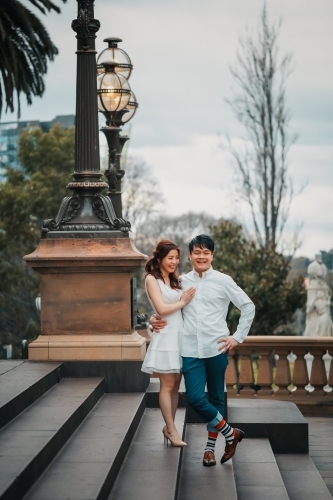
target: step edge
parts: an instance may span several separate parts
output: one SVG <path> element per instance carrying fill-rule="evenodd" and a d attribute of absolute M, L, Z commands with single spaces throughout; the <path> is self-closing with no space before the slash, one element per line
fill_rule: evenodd
<path fill-rule="evenodd" d="M 177 500 L 179 491 L 181 475 L 181 471 L 183 458 L 184 448 L 182 447 L 181 446 L 180 451 L 178 458 L 177 474 L 176 479 L 175 489 L 174 496 L 174 500 Z M 183 442 L 185 438 L 187 417 L 187 408 L 184 408 L 183 428 L 181 435 Z"/>
<path fill-rule="evenodd" d="M 22 500 L 66 443 L 71 436 L 90 412 L 104 393 L 104 379 L 101 379 L 88 396 L 71 414 L 68 418 L 48 441 L 42 449 L 29 461 L 21 472 L 15 477 L 13 481 L 1 495 L 1 500 Z M 79 420 L 76 424 L 77 416 Z M 46 458 L 42 456 L 46 454 Z M 65 435 L 61 436 L 62 432 Z"/>
<path fill-rule="evenodd" d="M 270 463 L 276 465 L 277 471 L 281 479 L 282 485 L 280 485 L 284 487 L 285 495 L 285 500 L 287 500 L 289 499 L 289 495 L 285 484 L 280 470 L 277 462 L 275 454 L 271 445 L 270 441 L 268 437 L 265 437 L 261 438 L 254 438 L 266 441 L 271 451 L 273 458 L 274 456 L 274 461 Z M 236 480 L 235 467 L 234 470 L 234 476 L 236 487 L 236 491 L 238 496 L 238 494 L 237 482 Z M 240 467 L 242 463 L 240 461 Z"/>
<path fill-rule="evenodd" d="M 136 409 L 135 414 L 128 427 L 121 444 L 108 472 L 105 478 L 98 494 L 95 500 L 107 500 L 111 493 L 121 468 L 125 459 L 134 436 L 140 423 L 146 408 L 146 402 L 147 398 L 146 393 L 142 393 L 142 398 Z"/>
<path fill-rule="evenodd" d="M 58 383 L 63 377 L 64 372 L 63 365 L 61 365 L 56 367 L 45 375 L 43 376 L 4 404 L 0 408 L 0 429 L 2 428 L 24 411 Z M 23 399 L 22 404 L 18 403 Z"/>
<path fill-rule="evenodd" d="M 252 439 L 268 439 L 270 443 L 273 453 L 288 454 L 308 454 L 309 450 L 309 442 L 308 423 L 278 423 L 242 422 L 234 422 L 231 418 L 228 423 L 233 427 L 240 428 L 245 431 L 247 438 Z M 295 433 L 292 438 L 288 440 L 281 440 L 281 435 L 284 436 L 286 432 L 290 432 L 290 428 L 294 428 L 294 433 L 296 432 L 303 437 L 300 440 Z"/>
<path fill-rule="evenodd" d="M 180 462 L 179 458 L 182 447 L 174 448 L 179 451 L 177 461 L 177 465 L 173 471 L 172 481 L 171 478 L 169 484 L 170 486 L 169 496 L 170 500 L 176 498 L 177 486 L 177 481 L 179 473 L 179 466 Z M 113 498 L 126 498 L 122 496 L 121 497 L 119 492 L 117 492 L 119 496 L 114 496 L 113 489 L 112 487 L 106 500 Z M 139 422 L 138 428 L 137 428 L 136 432 L 140 432 L 139 427 L 143 422 L 143 419 L 147 416 L 148 418 L 149 413 L 144 411 L 142 416 Z M 120 475 L 118 473 L 115 483 L 124 477 L 120 476 L 125 473 L 119 469 Z M 185 409 L 181 409 L 183 413 L 182 423 L 184 428 L 185 420 Z M 149 410 L 156 411 L 159 409 L 155 408 L 145 407 L 144 410 Z M 142 474 L 136 470 L 134 470 L 134 474 Z M 146 474 L 147 472 L 146 468 L 142 473 Z M 137 439 L 134 443 L 137 444 Z M 130 445 L 133 446 L 133 441 Z M 172 463 L 173 463 L 177 460 L 173 460 Z M 103 500 L 98 498 L 97 500 Z M 128 456 L 127 454 L 125 458 Z M 181 433 L 184 434 L 184 432 Z"/>
<path fill-rule="evenodd" d="M 307 457 L 309 461 L 313 466 L 313 471 L 316 475 L 323 486 L 325 491 L 326 494 L 327 492 L 327 500 L 328 500 L 333 497 L 332 496 L 324 480 L 312 459 L 312 458 L 310 454 L 302 455 Z M 289 470 L 281 471 L 278 462 L 278 460 L 276 460 L 278 466 L 283 480 L 284 481 L 283 473 L 288 474 L 288 472 L 294 472 L 292 471 L 287 471 Z M 276 459 L 286 454 L 279 453 L 281 454 L 276 454 L 274 455 L 279 455 L 279 457 L 275 457 Z M 285 485 L 288 495 L 290 495 L 286 484 Z M 307 471 L 303 471 L 304 473 L 309 472 Z M 299 472 L 303 472 L 300 469 Z"/>

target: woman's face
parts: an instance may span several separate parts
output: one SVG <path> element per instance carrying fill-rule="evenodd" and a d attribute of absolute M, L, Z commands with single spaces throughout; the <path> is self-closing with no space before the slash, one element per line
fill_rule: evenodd
<path fill-rule="evenodd" d="M 170 250 L 168 254 L 161 260 L 160 265 L 161 270 L 162 274 L 168 274 L 173 273 L 176 269 L 179 263 L 179 254 L 177 250 Z"/>

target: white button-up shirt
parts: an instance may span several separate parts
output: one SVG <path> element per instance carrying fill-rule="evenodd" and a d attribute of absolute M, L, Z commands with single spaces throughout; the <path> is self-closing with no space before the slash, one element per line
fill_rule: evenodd
<path fill-rule="evenodd" d="M 218 340 L 222 337 L 227 337 L 230 333 L 227 326 L 226 318 L 230 301 L 241 310 L 241 315 L 237 329 L 233 336 L 237 342 L 241 343 L 248 334 L 254 317 L 255 309 L 253 302 L 239 286 L 235 283 L 231 277 L 215 270 L 211 267 L 208 271 L 202 273 L 202 279 L 195 270 L 181 276 L 182 286 L 185 290 L 191 287 L 196 288 L 196 293 L 192 301 L 183 308 L 183 318 L 184 322 L 181 346 L 181 353 L 182 357 L 208 358 L 220 354 Z"/>

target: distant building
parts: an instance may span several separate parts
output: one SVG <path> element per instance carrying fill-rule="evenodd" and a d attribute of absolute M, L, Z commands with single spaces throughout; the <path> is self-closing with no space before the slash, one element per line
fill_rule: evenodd
<path fill-rule="evenodd" d="M 18 141 L 22 130 L 40 127 L 45 132 L 49 131 L 54 124 L 58 123 L 63 127 L 67 129 L 75 125 L 75 115 L 60 115 L 62 116 L 57 116 L 51 121 L 42 122 L 38 120 L 26 121 L 17 121 L 0 123 L 0 175 L 1 177 L 1 172 L 4 167 L 9 166 L 15 168 L 20 168 L 20 164 L 18 158 Z"/>

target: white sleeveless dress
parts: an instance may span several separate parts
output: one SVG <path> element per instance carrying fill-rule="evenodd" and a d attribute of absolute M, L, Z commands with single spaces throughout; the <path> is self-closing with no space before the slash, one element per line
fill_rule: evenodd
<path fill-rule="evenodd" d="M 166 327 L 162 329 L 159 333 L 153 332 L 151 341 L 146 354 L 141 370 L 152 375 L 153 372 L 162 373 L 180 373 L 182 365 L 180 353 L 180 345 L 183 326 L 183 320 L 181 311 L 180 309 L 163 317 L 168 323 Z M 162 280 L 158 279 L 157 281 L 160 287 L 163 299 L 166 304 L 171 304 L 179 301 L 183 290 L 175 290 L 166 285 Z M 156 312 L 146 288 L 147 296 L 156 314 Z"/>

